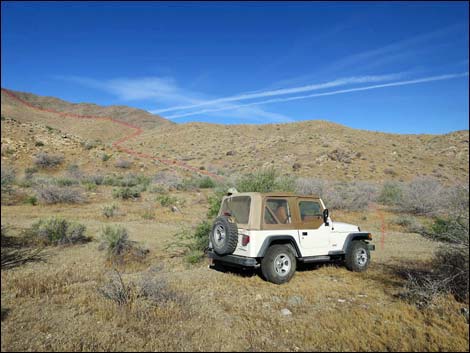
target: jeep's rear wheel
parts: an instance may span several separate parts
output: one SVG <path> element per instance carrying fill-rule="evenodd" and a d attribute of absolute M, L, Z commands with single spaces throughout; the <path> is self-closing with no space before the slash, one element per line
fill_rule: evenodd
<path fill-rule="evenodd" d="M 277 284 L 287 283 L 293 276 L 296 270 L 296 257 L 288 246 L 282 245 L 272 245 L 267 251 L 261 262 L 261 270 L 264 277 L 267 281 Z"/>
<path fill-rule="evenodd" d="M 218 216 L 214 222 L 210 236 L 210 240 L 213 248 L 215 252 L 219 255 L 224 255 L 231 254 L 235 251 L 238 241 L 238 230 L 237 226 L 229 217 L 225 216 Z"/>
<path fill-rule="evenodd" d="M 345 257 L 345 264 L 348 269 L 355 272 L 360 272 L 364 271 L 368 268 L 370 261 L 370 252 L 367 244 L 363 241 L 353 241 L 351 244 L 349 249 Z"/>

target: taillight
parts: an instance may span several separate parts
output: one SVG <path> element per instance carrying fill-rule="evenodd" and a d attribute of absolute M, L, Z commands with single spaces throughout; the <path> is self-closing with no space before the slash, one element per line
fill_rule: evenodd
<path fill-rule="evenodd" d="M 245 246 L 250 242 L 250 236 L 247 235 L 243 235 L 242 240 L 242 245 Z"/>

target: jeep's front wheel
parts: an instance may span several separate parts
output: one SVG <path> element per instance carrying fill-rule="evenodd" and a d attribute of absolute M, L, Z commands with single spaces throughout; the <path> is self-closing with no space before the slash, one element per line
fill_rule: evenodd
<path fill-rule="evenodd" d="M 264 277 L 267 281 L 277 284 L 287 283 L 293 276 L 296 270 L 296 257 L 288 246 L 282 245 L 272 245 L 267 251 L 261 262 L 261 270 Z"/>
<path fill-rule="evenodd" d="M 370 252 L 367 244 L 363 241 L 353 241 L 351 244 L 349 249 L 345 257 L 345 262 L 346 268 L 352 271 L 357 272 L 361 272 L 365 271 L 368 267 L 370 262 Z"/>

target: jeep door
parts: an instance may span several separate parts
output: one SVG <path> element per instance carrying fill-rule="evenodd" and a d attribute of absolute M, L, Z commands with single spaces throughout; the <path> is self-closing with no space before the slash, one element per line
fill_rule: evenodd
<path fill-rule="evenodd" d="M 296 220 L 303 257 L 308 256 L 327 255 L 330 249 L 330 244 L 331 230 L 330 226 L 325 226 L 322 215 L 323 209 L 321 202 L 318 200 L 310 198 L 297 198 L 296 207 Z"/>

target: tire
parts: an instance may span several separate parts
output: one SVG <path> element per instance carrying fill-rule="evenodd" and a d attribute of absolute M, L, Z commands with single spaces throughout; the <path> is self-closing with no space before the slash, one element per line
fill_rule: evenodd
<path fill-rule="evenodd" d="M 237 246 L 238 240 L 238 229 L 236 223 L 230 218 L 226 216 L 218 216 L 214 222 L 210 235 L 210 239 L 213 248 L 215 252 L 219 255 L 225 255 L 232 254 L 235 250 Z"/>
<path fill-rule="evenodd" d="M 345 264 L 347 269 L 351 271 L 357 272 L 361 272 L 365 271 L 368 267 L 370 263 L 370 252 L 367 244 L 363 241 L 352 241 L 348 250 L 345 257 Z"/>
<path fill-rule="evenodd" d="M 285 245 L 274 245 L 269 247 L 264 257 L 261 262 L 261 270 L 264 277 L 267 281 L 277 284 L 282 284 L 288 282 L 293 276 L 295 274 L 297 261 L 295 255 L 289 247 Z"/>

